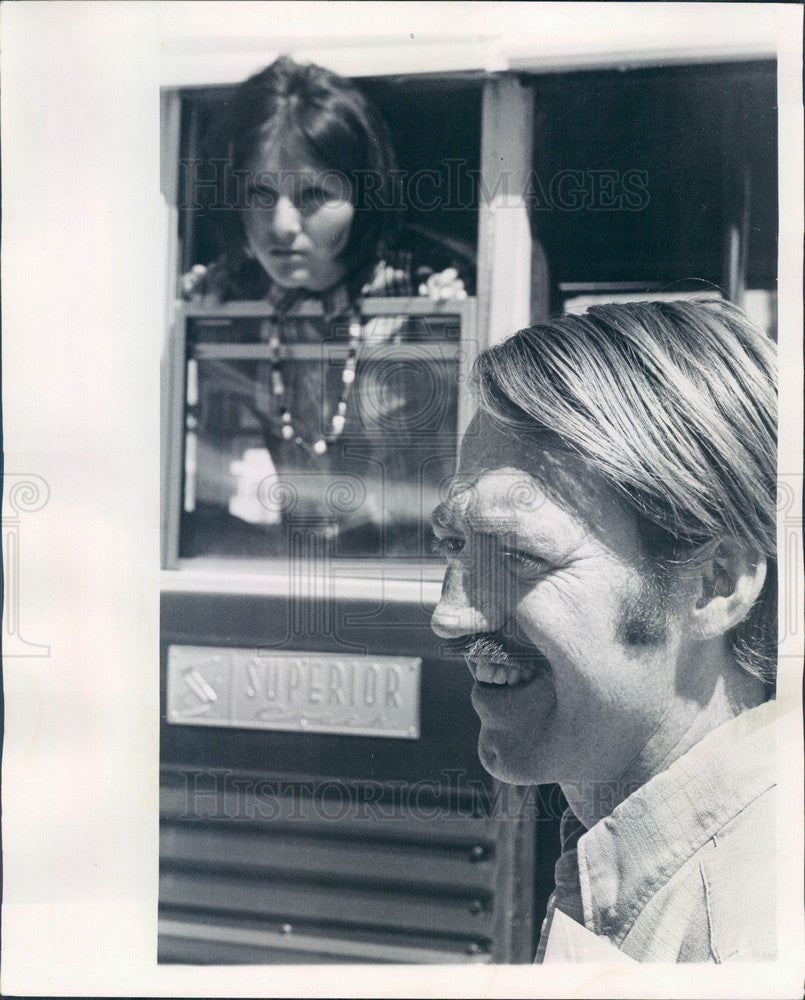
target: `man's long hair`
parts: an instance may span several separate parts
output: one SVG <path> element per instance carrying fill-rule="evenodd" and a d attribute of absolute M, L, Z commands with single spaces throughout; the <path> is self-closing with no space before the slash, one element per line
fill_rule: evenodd
<path fill-rule="evenodd" d="M 776 671 L 777 619 L 776 513 L 776 353 L 774 344 L 736 307 L 724 302 L 655 302 L 597 306 L 582 315 L 564 316 L 520 332 L 480 355 L 473 374 L 482 409 L 523 435 L 549 433 L 603 476 L 619 493 L 636 516 L 646 555 L 660 567 L 684 560 L 703 545 L 726 538 L 736 540 L 750 557 L 765 556 L 769 564 L 763 590 L 747 617 L 728 635 L 737 663 L 773 688 Z"/>

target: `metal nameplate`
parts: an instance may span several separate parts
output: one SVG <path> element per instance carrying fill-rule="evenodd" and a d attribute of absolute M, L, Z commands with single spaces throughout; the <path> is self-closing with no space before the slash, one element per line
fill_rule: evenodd
<path fill-rule="evenodd" d="M 198 725 L 414 739 L 420 736 L 419 718 L 421 658 L 353 655 L 196 646 L 171 645 L 168 650 L 167 677 L 167 720 L 173 724 Z"/>

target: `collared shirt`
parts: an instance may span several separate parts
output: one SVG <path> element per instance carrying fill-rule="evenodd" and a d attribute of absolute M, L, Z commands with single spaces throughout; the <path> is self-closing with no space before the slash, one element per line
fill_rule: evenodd
<path fill-rule="evenodd" d="M 586 832 L 569 809 L 562 818 L 562 853 L 556 867 L 556 890 L 550 900 L 536 958 L 543 960 L 553 913 L 558 908 L 592 932 L 606 938 L 628 956 L 641 962 L 694 962 L 755 961 L 775 958 L 776 942 L 774 723 L 777 704 L 772 701 L 743 713 L 713 731 L 665 770 L 646 783 Z"/>

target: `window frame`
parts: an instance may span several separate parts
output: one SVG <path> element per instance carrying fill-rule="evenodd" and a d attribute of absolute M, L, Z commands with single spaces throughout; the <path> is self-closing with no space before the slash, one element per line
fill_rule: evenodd
<path fill-rule="evenodd" d="M 287 593 L 291 575 L 286 560 L 276 559 L 179 558 L 177 525 L 181 516 L 182 479 L 176 475 L 177 462 L 183 462 L 187 321 L 189 317 L 272 316 L 267 302 L 238 301 L 211 308 L 180 301 L 175 297 L 188 235 L 179 205 L 182 193 L 179 163 L 186 97 L 202 89 L 232 82 L 218 79 L 163 86 L 161 93 L 161 176 L 169 230 L 168 291 L 166 317 L 167 340 L 162 369 L 161 557 L 162 587 L 204 591 L 214 589 L 216 577 L 222 587 L 246 593 Z M 479 210 L 476 295 L 457 302 L 433 302 L 426 298 L 363 298 L 363 316 L 457 314 L 461 321 L 458 396 L 457 445 L 473 413 L 466 380 L 477 353 L 528 323 L 534 283 L 530 229 L 525 204 L 480 203 Z M 490 73 L 477 66 L 483 76 L 480 164 L 483 181 L 492 191 L 497 190 L 501 178 L 525 176 L 531 165 L 531 127 L 531 87 L 512 72 Z M 392 586 L 393 600 L 436 601 L 444 567 L 438 560 L 404 559 L 341 559 L 336 562 L 339 593 L 348 600 L 369 580 Z M 413 78 L 435 75 L 432 69 L 399 74 Z M 547 275 L 540 275 L 539 284 L 547 292 Z M 453 72 L 466 73 L 466 67 L 456 67 Z M 507 264 L 501 266 L 505 249 Z"/>
<path fill-rule="evenodd" d="M 278 558 L 180 557 L 179 540 L 182 503 L 188 334 L 188 321 L 197 318 L 227 319 L 236 318 L 272 319 L 276 313 L 270 303 L 263 301 L 237 301 L 213 307 L 192 303 L 177 303 L 166 362 L 168 373 L 163 413 L 166 422 L 162 496 L 163 570 L 185 572 L 189 571 L 260 574 L 274 580 L 286 581 L 290 574 L 286 559 Z M 458 399 L 456 448 L 471 418 L 471 409 L 467 381 L 478 350 L 477 335 L 477 305 L 474 297 L 453 301 L 434 302 L 427 298 L 377 298 L 362 300 L 362 314 L 367 319 L 392 316 L 456 316 L 460 324 L 459 341 L 372 345 L 373 358 L 386 353 L 391 357 L 404 350 L 406 357 L 430 357 L 437 353 L 442 360 L 456 360 L 458 368 Z M 345 559 L 336 560 L 338 574 L 346 578 L 364 577 L 432 581 L 442 579 L 443 567 L 437 560 L 407 559 Z M 219 347 L 205 343 L 204 350 L 211 357 L 250 360 L 269 355 L 267 346 L 228 344 Z M 289 314 L 290 318 L 324 316 L 318 303 L 303 303 Z M 309 353 L 309 348 L 289 346 L 283 350 L 287 358 Z M 332 345 L 334 356 L 344 349 L 339 345 Z"/>

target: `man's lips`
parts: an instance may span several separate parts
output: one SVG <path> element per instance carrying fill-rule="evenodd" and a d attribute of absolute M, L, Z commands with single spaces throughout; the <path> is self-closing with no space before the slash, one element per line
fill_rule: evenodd
<path fill-rule="evenodd" d="M 547 661 L 535 648 L 513 648 L 509 642 L 505 644 L 492 635 L 478 637 L 473 641 L 465 641 L 461 644 L 451 643 L 452 647 L 462 655 L 475 681 L 486 688 L 510 688 L 523 686 L 539 675 L 544 675 L 551 670 Z"/>
<path fill-rule="evenodd" d="M 504 661 L 474 657 L 466 654 L 465 659 L 472 675 L 476 682 L 484 687 L 504 687 L 513 688 L 524 686 L 539 676 L 544 676 L 549 670 L 547 662 L 536 652 L 527 657 L 510 658 Z"/>
<path fill-rule="evenodd" d="M 510 662 L 502 663 L 498 661 L 482 660 L 466 657 L 467 664 L 476 682 L 488 686 L 503 686 L 514 687 L 528 682 L 540 671 L 538 665 L 532 668 L 530 664 L 516 665 Z"/>

